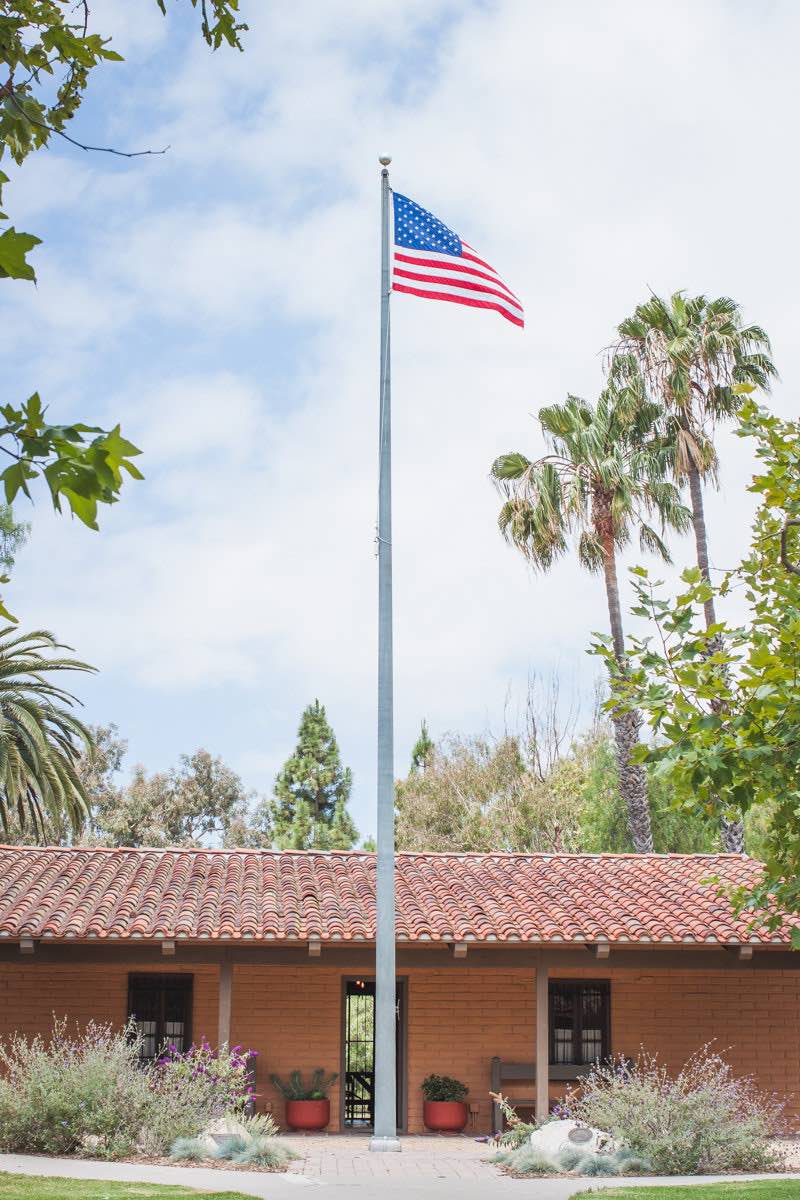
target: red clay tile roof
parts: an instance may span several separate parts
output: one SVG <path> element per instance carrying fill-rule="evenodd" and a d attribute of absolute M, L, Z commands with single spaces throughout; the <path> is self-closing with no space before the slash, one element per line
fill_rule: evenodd
<path fill-rule="evenodd" d="M 317 938 L 336 941 L 373 940 L 375 855 L 360 852 L 336 853 L 245 851 L 0 847 L 0 939 L 29 934 L 39 939 L 156 939 L 160 938 L 270 940 Z M 752 934 L 706 880 L 717 875 L 727 884 L 750 884 L 759 876 L 759 864 L 741 855 L 614 855 L 402 854 L 397 857 L 398 940 L 425 942 L 449 941 L 558 943 L 607 941 L 630 943 L 788 941 L 788 934 Z"/>

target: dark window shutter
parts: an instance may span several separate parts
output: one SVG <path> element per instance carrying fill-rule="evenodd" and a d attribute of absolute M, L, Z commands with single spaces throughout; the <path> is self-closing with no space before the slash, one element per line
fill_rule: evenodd
<path fill-rule="evenodd" d="M 133 974 L 129 976 L 128 1000 L 128 1016 L 133 1017 L 143 1040 L 142 1049 L 142 1058 L 149 1061 L 157 1058 L 166 1046 L 173 1044 L 180 1053 L 186 1051 L 191 1043 L 191 1028 L 193 977 L 187 974 Z"/>
<path fill-rule="evenodd" d="M 610 985 L 608 981 L 551 980 L 549 987 L 550 1063 L 554 1065 L 566 1064 L 582 1066 L 606 1059 L 610 1053 Z"/>

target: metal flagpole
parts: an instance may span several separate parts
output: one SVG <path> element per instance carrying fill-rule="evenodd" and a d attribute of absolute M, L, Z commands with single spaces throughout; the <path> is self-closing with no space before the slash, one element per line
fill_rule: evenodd
<path fill-rule="evenodd" d="M 375 1084 L 374 1105 L 374 1129 L 369 1148 L 374 1151 L 398 1151 L 396 1097 L 396 1000 L 395 937 L 393 704 L 391 468 L 390 350 L 390 247 L 389 243 L 391 194 L 388 174 L 389 156 L 381 156 L 381 208 L 382 230 L 381 254 L 380 392 L 378 555 L 379 585 L 378 710 L 376 924 Z"/>

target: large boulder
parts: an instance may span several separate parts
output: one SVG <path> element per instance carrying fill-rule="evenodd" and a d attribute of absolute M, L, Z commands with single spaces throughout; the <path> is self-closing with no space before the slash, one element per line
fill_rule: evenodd
<path fill-rule="evenodd" d="M 546 1156 L 555 1159 L 562 1150 L 569 1149 L 577 1150 L 587 1153 L 612 1152 L 616 1147 L 609 1134 L 571 1120 L 559 1120 L 546 1123 L 530 1134 L 530 1145 Z"/>
<path fill-rule="evenodd" d="M 198 1140 L 209 1157 L 213 1156 L 214 1152 L 233 1138 L 247 1136 L 247 1128 L 241 1121 L 234 1117 L 224 1117 L 216 1120 L 207 1125 L 199 1136 Z"/>

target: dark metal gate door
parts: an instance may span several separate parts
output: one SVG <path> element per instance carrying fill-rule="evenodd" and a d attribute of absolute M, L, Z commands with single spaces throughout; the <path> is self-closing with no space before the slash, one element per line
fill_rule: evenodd
<path fill-rule="evenodd" d="M 345 1124 L 350 1127 L 372 1126 L 374 1117 L 374 1021 L 375 983 L 362 980 L 352 980 L 346 986 L 345 1035 Z"/>
<path fill-rule="evenodd" d="M 375 980 L 347 980 L 345 996 L 344 1060 L 345 1074 L 344 1123 L 348 1128 L 369 1128 L 374 1122 L 374 1047 Z M 401 1112 L 402 1076 L 402 986 L 397 984 L 397 1058 L 398 1118 Z"/>

